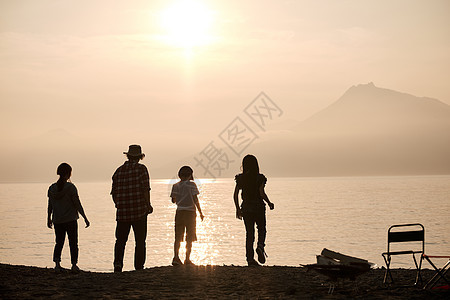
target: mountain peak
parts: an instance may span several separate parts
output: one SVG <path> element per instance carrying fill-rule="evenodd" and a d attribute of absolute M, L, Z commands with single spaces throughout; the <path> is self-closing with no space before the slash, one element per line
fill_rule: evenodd
<path fill-rule="evenodd" d="M 356 88 L 360 89 L 365 88 L 363 89 L 372 88 L 377 88 L 374 84 L 373 82 L 370 82 L 366 84 L 360 84 L 352 86 L 352 88 Z"/>
<path fill-rule="evenodd" d="M 302 127 L 307 127 L 311 130 L 316 131 L 325 131 L 333 135 L 336 131 L 349 133 L 351 132 L 366 133 L 369 131 L 381 133 L 387 133 L 399 130 L 403 131 L 406 130 L 419 129 L 425 126 L 432 126 L 443 122 L 449 125 L 450 115 L 450 106 L 435 99 L 424 97 L 418 97 L 405 93 L 383 88 L 376 87 L 372 81 L 371 83 L 355 85 L 350 88 L 335 102 L 326 108 L 305 121 Z"/>
<path fill-rule="evenodd" d="M 356 97 L 364 95 L 364 99 L 365 98 L 369 95 L 379 95 L 388 92 L 388 91 L 393 92 L 395 91 L 393 91 L 375 86 L 374 82 L 370 82 L 366 84 L 362 84 L 354 85 L 347 90 L 341 98 L 345 98 L 346 96 L 355 97 Z"/>
<path fill-rule="evenodd" d="M 341 105 L 354 105 L 359 106 L 364 105 L 374 105 L 378 107 L 383 106 L 383 109 L 388 110 L 395 109 L 393 110 L 405 109 L 405 112 L 415 107 L 419 110 L 423 108 L 429 109 L 442 110 L 447 117 L 450 111 L 450 106 L 436 99 L 427 97 L 419 97 L 406 93 L 390 89 L 375 86 L 373 82 L 355 85 L 351 87 L 333 104 L 330 106 Z"/>

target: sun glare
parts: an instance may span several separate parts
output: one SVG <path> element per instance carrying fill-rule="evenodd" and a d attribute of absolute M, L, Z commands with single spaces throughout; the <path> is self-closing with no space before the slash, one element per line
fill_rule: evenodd
<path fill-rule="evenodd" d="M 206 7 L 203 3 L 197 1 L 181 0 L 175 2 L 161 13 L 161 24 L 166 32 L 165 39 L 171 44 L 179 47 L 190 48 L 209 44 L 211 41 L 210 31 L 213 19 L 213 14 L 211 10 Z"/>

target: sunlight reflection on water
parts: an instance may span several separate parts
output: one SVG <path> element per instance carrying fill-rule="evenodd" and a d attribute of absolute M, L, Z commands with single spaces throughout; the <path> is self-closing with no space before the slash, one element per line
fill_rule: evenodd
<path fill-rule="evenodd" d="M 406 223 L 424 223 L 426 230 L 427 249 L 431 253 L 445 255 L 450 239 L 448 220 L 450 208 L 450 176 L 435 176 L 431 177 L 379 177 L 357 178 L 269 178 L 266 190 L 275 207 L 275 211 L 267 211 L 267 265 L 285 265 L 296 266 L 315 262 L 315 256 L 325 247 L 333 250 L 367 259 L 379 265 L 383 265 L 381 254 L 386 249 L 386 234 L 388 225 Z M 0 184 L 0 229 L 0 261 L 6 263 L 53 267 L 52 256 L 54 242 L 54 232 L 46 228 L 46 193 L 49 184 Z M 242 221 L 236 219 L 232 197 L 235 182 L 231 179 L 221 180 L 203 180 L 197 181 L 201 194 L 199 198 L 205 217 L 203 222 L 197 216 L 197 231 L 198 241 L 193 244 L 191 259 L 196 264 L 245 265 L 245 229 Z M 83 221 L 79 219 L 79 241 L 80 253 L 79 264 L 82 269 L 108 272 L 112 271 L 115 223 L 115 208 L 109 195 L 110 183 L 76 183 L 86 212 L 91 222 L 91 227 L 84 230 Z M 146 267 L 169 265 L 173 256 L 174 220 L 176 205 L 172 204 L 169 197 L 171 185 L 169 180 L 153 180 L 152 184 L 151 199 L 155 211 L 148 219 L 147 258 Z M 134 238 L 131 232 L 125 254 L 125 270 L 133 270 Z M 67 241 L 63 251 L 62 264 L 68 267 L 70 261 Z M 399 261 L 394 267 L 410 267 L 410 262 Z M 184 260 L 185 246 L 183 242 L 179 256 Z"/>

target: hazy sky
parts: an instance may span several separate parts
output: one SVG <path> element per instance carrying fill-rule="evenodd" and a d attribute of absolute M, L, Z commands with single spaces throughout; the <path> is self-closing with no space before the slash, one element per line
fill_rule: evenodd
<path fill-rule="evenodd" d="M 159 1 L 1 0 L 0 5 L 0 126 L 3 157 L 18 152 L 17 148 L 42 143 L 40 150 L 57 147 L 47 139 L 60 143 L 57 131 L 49 135 L 49 131 L 62 129 L 70 133 L 76 143 L 85 142 L 83 150 L 89 155 L 89 148 L 118 156 L 118 162 L 123 159 L 120 155 L 130 143 L 142 143 L 146 153 L 155 161 L 163 161 L 202 149 L 263 90 L 285 111 L 280 121 L 289 125 L 295 120 L 301 121 L 334 101 L 353 84 L 373 82 L 378 86 L 422 96 L 433 97 L 450 104 L 450 1 L 381 0 L 373 1 L 260 1 Z"/>

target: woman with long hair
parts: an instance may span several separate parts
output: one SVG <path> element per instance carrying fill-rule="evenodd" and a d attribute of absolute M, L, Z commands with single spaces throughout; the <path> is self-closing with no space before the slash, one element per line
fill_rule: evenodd
<path fill-rule="evenodd" d="M 54 225 L 56 240 L 53 256 L 53 260 L 55 263 L 55 270 L 60 271 L 63 269 L 60 264 L 62 250 L 64 245 L 66 233 L 68 237 L 72 264 L 72 271 L 76 272 L 80 271 L 77 265 L 78 259 L 78 227 L 77 220 L 79 217 L 78 212 L 83 216 L 87 228 L 91 225 L 86 216 L 78 195 L 77 189 L 74 184 L 70 182 L 72 170 L 71 166 L 66 163 L 61 163 L 57 169 L 58 181 L 50 186 L 48 190 L 48 213 L 47 224 L 48 228 L 52 229 L 52 225 Z"/>
<path fill-rule="evenodd" d="M 236 209 L 236 218 L 244 220 L 246 232 L 246 258 L 249 266 L 260 266 L 254 258 L 255 223 L 257 227 L 258 236 L 256 252 L 260 263 L 264 265 L 267 255 L 264 251 L 266 235 L 266 229 L 265 200 L 272 211 L 274 208 L 274 204 L 269 199 L 264 189 L 267 179 L 263 174 L 260 174 L 258 162 L 255 156 L 251 155 L 247 155 L 243 158 L 242 165 L 242 172 L 235 177 L 236 184 L 234 192 L 234 201 Z M 239 191 L 242 190 L 242 203 L 239 207 Z"/>

